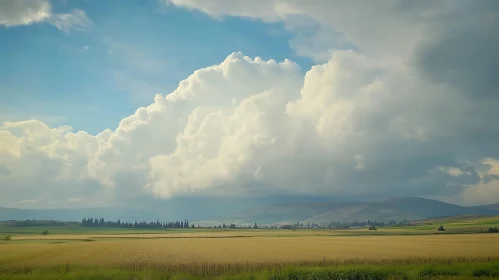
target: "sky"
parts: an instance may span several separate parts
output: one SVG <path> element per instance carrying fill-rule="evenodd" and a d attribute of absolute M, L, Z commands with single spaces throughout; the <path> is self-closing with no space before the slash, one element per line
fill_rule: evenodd
<path fill-rule="evenodd" d="M 420 196 L 465 205 L 499 203 L 499 65 L 499 32 L 499 3 L 493 0 L 474 1 L 456 0 L 433 1 L 385 0 L 370 2 L 363 1 L 265 0 L 129 0 L 7 0 L 0 3 L 0 206 L 27 208 L 90 207 L 170 201 L 187 197 L 206 198 L 329 197 L 374 200 L 393 197 Z"/>

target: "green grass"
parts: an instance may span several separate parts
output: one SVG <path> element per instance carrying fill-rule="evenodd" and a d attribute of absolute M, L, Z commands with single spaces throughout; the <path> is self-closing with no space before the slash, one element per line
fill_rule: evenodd
<path fill-rule="evenodd" d="M 467 215 L 465 216 L 459 216 L 426 220 L 415 222 L 411 225 L 405 226 L 400 226 L 384 227 L 381 229 L 400 230 L 429 231 L 435 231 L 441 225 L 443 225 L 447 233 L 475 233 L 480 232 L 486 230 L 491 227 L 495 227 L 499 226 L 499 216 L 489 217 Z"/>
<path fill-rule="evenodd" d="M 468 216 L 460 216 L 425 220 L 416 222 L 408 226 L 401 226 L 379 227 L 377 231 L 368 231 L 364 229 L 359 229 L 341 230 L 341 234 L 346 235 L 394 235 L 401 234 L 405 235 L 432 234 L 435 232 L 439 225 L 443 225 L 447 233 L 475 233 L 485 231 L 491 227 L 499 227 L 499 216 L 491 217 L 487 217 L 467 215 Z M 125 234 L 149 234 L 166 233 L 199 232 L 236 231 L 249 231 L 246 229 L 190 229 L 150 229 L 116 228 L 94 227 L 85 227 L 75 224 L 69 224 L 62 226 L 12 226 L 4 222 L 0 222 L 0 237 L 8 235 L 40 235 L 43 231 L 47 230 L 52 234 L 108 234 L 112 235 Z M 332 230 L 324 229 L 317 229 L 316 232 L 319 233 Z M 272 229 L 258 229 L 253 231 L 276 231 Z M 286 230 L 281 231 L 286 232 Z"/>
<path fill-rule="evenodd" d="M 112 268 L 101 269 L 95 268 L 73 268 L 68 264 L 60 266 L 62 267 L 40 269 L 27 267 L 10 270 L 6 268 L 0 269 L 0 280 L 25 280 L 38 279 L 42 280 L 61 279 L 73 280 L 80 279 L 98 280 L 111 279 L 117 280 L 126 279 L 149 279 L 184 279 L 188 280 L 209 279 L 237 279 L 300 280 L 316 279 L 349 280 L 370 280 L 393 279 L 415 280 L 436 279 L 470 279 L 478 277 L 483 278 L 499 278 L 499 262 L 471 262 L 466 263 L 416 264 L 397 264 L 375 265 L 363 264 L 314 267 L 315 266 L 299 266 L 291 264 L 275 264 L 257 267 L 251 265 L 243 266 L 205 265 L 191 264 L 180 267 L 158 267 L 154 269 L 148 268 L 139 269 L 131 267 L 122 269 Z"/>
<path fill-rule="evenodd" d="M 370 279 L 374 280 L 389 279 L 430 279 L 444 277 L 499 277 L 499 263 L 480 263 L 478 264 L 423 265 L 406 265 L 370 266 L 345 267 L 335 268 L 294 268 L 286 269 L 280 272 L 274 273 L 269 275 L 269 279 L 275 280 L 308 279 Z"/>
<path fill-rule="evenodd" d="M 178 233 L 183 232 L 199 232 L 199 229 L 151 229 L 117 228 L 95 227 L 85 227 L 78 225 L 52 226 L 11 226 L 0 223 L 0 235 L 41 235 L 43 231 L 48 230 L 50 234 L 114 234 L 112 235 L 121 234 L 152 234 L 174 232 Z M 203 229 L 200 231 L 215 231 L 218 229 Z"/>

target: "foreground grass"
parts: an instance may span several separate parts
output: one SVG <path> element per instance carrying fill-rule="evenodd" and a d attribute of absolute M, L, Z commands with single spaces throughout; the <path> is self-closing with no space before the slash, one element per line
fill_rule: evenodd
<path fill-rule="evenodd" d="M 69 263 L 60 267 L 45 268 L 21 267 L 15 268 L 0 268 L 0 280 L 27 280 L 38 279 L 42 280 L 61 279 L 73 280 L 78 279 L 100 280 L 107 279 L 119 280 L 124 279 L 148 280 L 157 279 L 184 279 L 188 280 L 209 279 L 241 279 L 296 280 L 301 279 L 368 280 L 395 279 L 413 280 L 426 279 L 472 279 L 477 277 L 490 278 L 499 278 L 499 260 L 486 261 L 475 259 L 408 259 L 406 260 L 395 260 L 376 264 L 356 263 L 352 260 L 350 263 L 325 261 L 314 266 L 312 263 L 271 263 L 249 264 L 231 264 L 197 263 L 156 267 L 147 267 L 143 265 L 130 266 L 118 268 L 72 268 Z"/>

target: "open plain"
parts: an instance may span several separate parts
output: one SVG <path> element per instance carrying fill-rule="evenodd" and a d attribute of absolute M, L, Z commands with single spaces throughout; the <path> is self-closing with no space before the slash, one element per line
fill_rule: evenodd
<path fill-rule="evenodd" d="M 319 269 L 323 272 L 334 268 L 342 270 L 354 265 L 354 269 L 367 269 L 372 266 L 376 269 L 391 267 L 389 271 L 417 271 L 435 267 L 453 265 L 441 271 L 461 266 L 461 271 L 453 274 L 472 277 L 476 272 L 473 264 L 497 271 L 499 277 L 499 235 L 486 233 L 468 234 L 439 233 L 416 226 L 396 229 L 386 228 L 373 232 L 366 229 L 335 230 L 321 229 L 280 230 L 276 229 L 234 230 L 209 229 L 122 231 L 99 229 L 87 230 L 83 228 L 70 230 L 62 227 L 50 234 L 42 235 L 32 228 L 27 231 L 7 229 L 2 232 L 19 232 L 0 242 L 0 279 L 48 279 L 153 279 L 293 279 L 282 275 L 297 273 L 294 269 Z M 496 276 L 495 272 L 483 275 Z"/>

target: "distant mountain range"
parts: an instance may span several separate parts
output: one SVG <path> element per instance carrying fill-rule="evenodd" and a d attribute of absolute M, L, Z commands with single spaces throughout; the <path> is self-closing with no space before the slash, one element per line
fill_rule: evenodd
<path fill-rule="evenodd" d="M 26 220 L 30 219 L 43 220 L 78 221 L 86 217 L 102 217 L 108 220 L 140 220 L 153 221 L 173 218 L 160 214 L 167 212 L 176 212 L 186 216 L 178 219 L 186 218 L 191 221 L 206 224 L 230 223 L 243 224 L 256 222 L 261 225 L 303 222 L 328 223 L 332 221 L 373 220 L 383 221 L 394 220 L 418 220 L 448 216 L 465 215 L 499 215 L 499 203 L 479 206 L 466 207 L 429 199 L 412 197 L 410 198 L 395 198 L 372 202 L 338 201 L 299 200 L 273 203 L 262 205 L 258 204 L 253 210 L 246 210 L 242 211 L 228 206 L 225 212 L 218 209 L 223 203 L 215 205 L 217 211 L 204 207 L 196 212 L 191 208 L 184 207 L 175 211 L 170 204 L 169 210 L 157 209 L 152 210 L 120 208 L 55 209 L 30 209 L 0 208 L 0 220 Z M 238 212 L 236 215 L 230 211 Z"/>
<path fill-rule="evenodd" d="M 226 216 L 222 220 L 238 223 L 251 223 L 256 221 L 263 224 L 307 222 L 328 223 L 332 221 L 373 220 L 383 221 L 394 220 L 418 220 L 430 218 L 449 216 L 474 214 L 481 215 L 499 215 L 499 204 L 466 207 L 447 203 L 435 200 L 413 197 L 408 198 L 396 198 L 373 202 L 344 202 L 340 201 L 322 202 L 293 202 L 273 204 L 263 208 L 239 214 Z"/>

